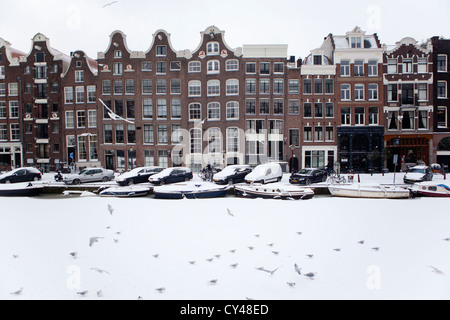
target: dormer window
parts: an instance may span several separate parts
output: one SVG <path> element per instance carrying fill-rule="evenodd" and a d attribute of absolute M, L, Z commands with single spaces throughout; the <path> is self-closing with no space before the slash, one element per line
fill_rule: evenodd
<path fill-rule="evenodd" d="M 163 45 L 160 45 L 156 47 L 157 51 L 156 55 L 159 56 L 166 56 L 167 54 L 167 46 Z"/>
<path fill-rule="evenodd" d="M 322 56 L 320 55 L 314 55 L 313 60 L 313 64 L 316 65 L 322 65 Z"/>
<path fill-rule="evenodd" d="M 217 42 L 209 42 L 207 45 L 207 54 L 210 55 L 219 55 L 220 50 L 219 49 L 219 43 Z"/>
<path fill-rule="evenodd" d="M 361 37 L 353 37 L 349 38 L 351 39 L 351 48 L 362 48 L 362 41 Z"/>
<path fill-rule="evenodd" d="M 36 61 L 37 63 L 44 62 L 45 62 L 45 53 L 39 52 L 40 53 L 36 53 Z"/>
<path fill-rule="evenodd" d="M 82 61 L 77 61 L 76 63 L 76 67 L 79 68 L 83 67 L 82 66 Z"/>
<path fill-rule="evenodd" d="M 123 51 L 117 50 L 115 51 L 114 52 L 114 58 L 118 59 L 122 58 L 122 52 Z"/>

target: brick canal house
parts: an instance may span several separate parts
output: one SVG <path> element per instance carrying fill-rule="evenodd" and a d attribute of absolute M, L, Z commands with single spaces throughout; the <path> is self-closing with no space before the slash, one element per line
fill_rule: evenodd
<path fill-rule="evenodd" d="M 60 150 L 63 155 L 64 163 L 73 168 L 76 163 L 78 168 L 100 166 L 102 165 L 99 157 L 98 124 L 97 77 L 97 62 L 91 59 L 82 51 L 71 52 L 70 64 L 62 76 L 61 81 L 62 102 L 61 107 L 61 116 L 63 119 L 62 129 L 64 133 L 63 148 Z"/>
<path fill-rule="evenodd" d="M 368 35 L 358 27 L 343 35 L 336 35 L 330 34 L 325 40 L 321 48 L 326 56 L 331 59 L 331 63 L 336 66 L 336 88 L 335 92 L 337 123 L 338 166 L 343 172 L 351 170 L 358 172 L 365 172 L 371 169 L 380 170 L 382 166 L 382 157 L 384 146 L 383 85 L 382 71 L 383 61 L 383 49 L 378 38 L 377 34 Z"/>
<path fill-rule="evenodd" d="M 431 44 L 420 45 L 412 38 L 404 38 L 391 47 L 386 47 L 384 55 L 384 67 L 383 76 L 385 88 L 385 99 L 384 116 L 386 120 L 385 135 L 386 150 L 388 168 L 393 169 L 393 155 L 399 155 L 399 164 L 405 170 L 407 165 L 411 165 L 421 161 L 429 165 L 433 158 L 433 57 Z"/>
<path fill-rule="evenodd" d="M 40 33 L 33 37 L 31 50 L 27 56 L 20 61 L 21 81 L 18 85 L 22 87 L 22 114 L 24 126 L 23 144 L 24 152 L 24 165 L 33 166 L 45 171 L 54 170 L 65 163 L 63 155 L 64 137 L 63 120 L 62 122 L 63 99 L 61 77 L 68 67 L 70 62 L 70 57 L 51 47 L 49 39 Z"/>
<path fill-rule="evenodd" d="M 433 93 L 432 97 L 435 110 L 434 115 L 434 125 L 433 154 L 434 158 L 429 161 L 450 166 L 450 101 L 448 91 L 448 85 L 450 82 L 450 63 L 449 59 L 450 55 L 450 40 L 438 37 L 434 37 L 430 39 L 433 47 Z"/>
<path fill-rule="evenodd" d="M 301 168 L 321 168 L 325 167 L 330 163 L 334 168 L 338 158 L 337 137 L 337 130 L 338 118 L 336 112 L 336 97 L 335 92 L 336 70 L 336 66 L 332 63 L 332 59 L 325 54 L 325 50 L 319 48 L 311 51 L 310 55 L 302 61 L 301 68 L 302 98 L 301 102 L 302 108 L 301 120 L 302 122 L 301 132 L 302 136 L 301 145 L 302 152 L 301 157 L 302 161 Z"/>
<path fill-rule="evenodd" d="M 23 142 L 23 118 L 21 105 L 22 99 L 22 90 L 20 89 L 22 82 L 20 68 L 20 62 L 25 58 L 26 54 L 11 47 L 10 43 L 0 38 L 0 170 L 9 170 L 12 168 L 19 167 L 24 165 L 22 140 Z"/>

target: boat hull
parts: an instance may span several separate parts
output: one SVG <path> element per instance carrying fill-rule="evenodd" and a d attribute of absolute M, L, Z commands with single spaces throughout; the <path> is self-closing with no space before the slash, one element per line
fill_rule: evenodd
<path fill-rule="evenodd" d="M 198 199 L 217 198 L 224 197 L 228 194 L 228 190 L 215 190 L 215 191 L 193 192 L 189 191 L 183 192 L 182 191 L 176 192 L 155 192 L 155 198 L 160 199 L 181 199 L 185 198 L 190 199 Z"/>
<path fill-rule="evenodd" d="M 34 197 L 38 196 L 42 193 L 44 189 L 44 185 L 34 185 L 30 183 L 18 183 L 20 184 L 15 184 L 5 185 L 0 188 L 0 197 Z"/>
<path fill-rule="evenodd" d="M 359 198 L 378 199 L 406 199 L 410 197 L 410 191 L 406 189 L 388 188 L 379 188 L 375 187 L 371 188 L 365 187 L 360 188 L 356 187 L 355 188 L 345 187 L 338 187 L 330 186 L 329 189 L 330 192 L 333 197 Z"/>
<path fill-rule="evenodd" d="M 129 188 L 125 187 L 123 188 L 110 188 L 100 192 L 99 195 L 102 197 L 112 197 L 129 198 L 142 197 L 146 196 L 150 193 L 151 189 L 149 188 Z"/>
<path fill-rule="evenodd" d="M 450 187 L 446 185 L 443 184 L 437 185 L 423 184 L 425 185 L 416 185 L 414 189 L 412 191 L 416 196 L 423 197 L 450 197 Z"/>
<path fill-rule="evenodd" d="M 311 189 L 307 189 L 294 191 L 286 191 L 278 190 L 270 188 L 269 189 L 262 186 L 261 188 L 249 187 L 239 187 L 235 186 L 235 196 L 243 198 L 254 198 L 252 199 L 260 198 L 264 199 L 287 200 L 308 200 L 314 198 L 314 193 Z"/>

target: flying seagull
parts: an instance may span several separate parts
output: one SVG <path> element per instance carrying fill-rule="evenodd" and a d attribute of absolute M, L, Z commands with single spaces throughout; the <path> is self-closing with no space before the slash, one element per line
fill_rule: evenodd
<path fill-rule="evenodd" d="M 287 282 L 287 283 L 290 287 L 294 287 L 296 284 L 292 282 Z"/>
<path fill-rule="evenodd" d="M 358 243 L 362 245 L 366 242 L 363 240 L 358 242 Z"/>
<path fill-rule="evenodd" d="M 131 124 L 135 124 L 134 122 L 129 120 L 125 119 L 122 117 L 116 114 L 100 99 L 99 100 L 106 109 L 107 109 L 109 117 L 113 120 L 116 121 L 124 121 Z"/>
<path fill-rule="evenodd" d="M 231 210 L 227 208 L 227 212 L 229 216 L 234 217 L 234 215 L 231 211 Z"/>
<path fill-rule="evenodd" d="M 154 254 L 156 255 L 152 255 L 156 260 L 159 256 L 159 254 Z"/>
<path fill-rule="evenodd" d="M 111 274 L 108 272 L 108 271 L 97 268 L 91 268 L 91 270 L 96 271 L 101 274 L 105 273 L 109 275 Z"/>
<path fill-rule="evenodd" d="M 111 6 L 116 3 L 117 3 L 117 1 L 113 1 L 113 2 L 108 3 L 103 6 L 103 8 L 105 8 L 109 6 Z"/>
<path fill-rule="evenodd" d="M 432 269 L 432 272 L 437 274 L 438 275 L 444 276 L 445 274 L 445 273 L 438 269 L 434 267 L 430 266 L 427 266 Z"/>
<path fill-rule="evenodd" d="M 238 264 L 239 263 L 235 263 L 235 264 L 230 265 L 230 267 L 235 268 L 237 268 Z"/>
<path fill-rule="evenodd" d="M 160 288 L 154 289 L 160 293 L 164 293 L 166 289 L 164 287 Z"/>
<path fill-rule="evenodd" d="M 315 255 L 309 254 L 307 255 L 306 256 L 310 259 L 312 259 L 314 256 Z"/>
<path fill-rule="evenodd" d="M 85 297 L 88 293 L 88 291 L 85 291 L 81 292 L 77 292 L 78 295 Z"/>
<path fill-rule="evenodd" d="M 111 216 L 112 214 L 113 216 L 113 212 L 116 210 L 109 204 L 108 205 L 108 210 Z"/>
<path fill-rule="evenodd" d="M 379 247 L 375 247 L 373 248 L 372 249 L 372 250 L 377 251 L 381 250 L 380 249 Z"/>
<path fill-rule="evenodd" d="M 91 239 L 90 237 L 89 246 L 92 247 L 95 243 L 100 242 L 97 240 L 104 239 L 103 237 L 92 237 Z"/>
<path fill-rule="evenodd" d="M 218 280 L 216 279 L 212 279 L 214 280 L 210 280 L 209 283 L 209 284 L 213 285 L 217 284 Z"/>
<path fill-rule="evenodd" d="M 300 275 L 302 275 L 301 272 L 301 267 L 300 269 L 296 263 L 295 262 L 294 267 L 296 272 Z"/>
<path fill-rule="evenodd" d="M 13 295 L 14 295 L 18 296 L 22 294 L 23 290 L 23 288 L 21 288 L 17 291 L 10 294 Z"/>
<path fill-rule="evenodd" d="M 308 279 L 314 280 L 315 274 L 316 273 L 311 273 L 313 272 L 305 274 L 304 275 L 304 276 L 310 278 Z"/>
<path fill-rule="evenodd" d="M 333 249 L 334 251 L 339 252 L 342 250 L 339 248 L 336 249 Z"/>
<path fill-rule="evenodd" d="M 75 259 L 77 259 L 78 255 L 78 253 L 76 252 L 71 252 L 73 253 L 68 253 Z"/>

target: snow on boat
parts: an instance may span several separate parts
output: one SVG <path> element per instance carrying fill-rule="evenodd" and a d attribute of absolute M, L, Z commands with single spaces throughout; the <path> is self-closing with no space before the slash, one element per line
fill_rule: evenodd
<path fill-rule="evenodd" d="M 450 185 L 447 183 L 425 182 L 423 183 L 416 184 L 412 187 L 411 192 L 414 194 L 418 196 L 431 197 L 450 197 Z"/>
<path fill-rule="evenodd" d="M 225 197 L 228 193 L 231 187 L 232 186 L 226 186 L 222 187 L 215 184 L 206 182 L 200 183 L 192 182 L 194 183 L 182 183 L 170 185 L 166 185 L 154 188 L 155 197 L 159 199 L 181 199 L 185 198 L 190 199 L 197 199 L 212 198 Z"/>
<path fill-rule="evenodd" d="M 410 197 L 410 192 L 408 189 L 397 186 L 379 185 L 365 185 L 354 184 L 350 185 L 330 185 L 328 188 L 332 196 L 336 197 L 359 198 L 384 199 L 406 199 Z"/>
<path fill-rule="evenodd" d="M 249 186 L 243 185 L 239 185 L 235 186 L 235 194 L 237 197 L 250 198 L 277 199 L 286 200 L 306 200 L 314 198 L 314 192 L 311 188 L 280 184 L 265 185 L 255 184 Z"/>
<path fill-rule="evenodd" d="M 44 184 L 36 184 L 27 182 L 25 183 L 4 184 L 0 185 L 0 196 L 5 197 L 31 197 L 38 196 L 44 189 Z"/>
<path fill-rule="evenodd" d="M 111 187 L 103 190 L 98 193 L 102 197 L 121 197 L 125 198 L 132 197 L 143 197 L 148 195 L 152 188 L 143 186 L 131 185 L 133 186 L 123 187 Z"/>

